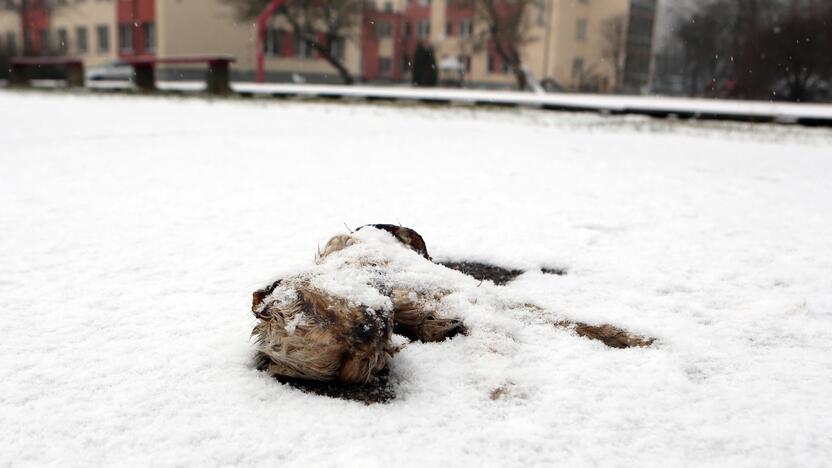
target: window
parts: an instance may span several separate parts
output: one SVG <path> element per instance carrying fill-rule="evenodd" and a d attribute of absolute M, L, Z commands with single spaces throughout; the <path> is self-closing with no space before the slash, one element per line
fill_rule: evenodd
<path fill-rule="evenodd" d="M 459 56 L 459 58 L 460 63 L 462 63 L 464 67 L 464 72 L 469 73 L 471 69 L 471 57 L 467 55 L 463 55 Z"/>
<path fill-rule="evenodd" d="M 587 19 L 578 19 L 576 25 L 576 40 L 582 42 L 586 41 L 587 35 Z"/>
<path fill-rule="evenodd" d="M 501 64 L 501 72 L 505 74 L 508 73 L 509 73 L 510 69 L 509 64 L 508 65 L 507 61 L 503 60 Z"/>
<path fill-rule="evenodd" d="M 496 69 L 495 58 L 490 53 L 487 57 L 487 71 L 490 73 L 494 73 Z"/>
<path fill-rule="evenodd" d="M 411 63 L 409 58 L 406 54 L 402 56 L 401 70 L 402 68 L 403 72 L 410 71 L 411 67 Z"/>
<path fill-rule="evenodd" d="M 572 68 L 571 74 L 574 81 L 580 81 L 583 75 L 584 61 L 583 57 L 577 57 L 573 59 Z"/>
<path fill-rule="evenodd" d="M 345 57 L 345 42 L 343 38 L 337 38 L 332 41 L 331 45 L 331 49 L 333 56 L 342 61 Z"/>
<path fill-rule="evenodd" d="M 281 43 L 280 38 L 281 40 L 282 32 L 279 28 L 267 28 L 266 31 L 266 35 L 264 43 L 264 53 L 267 55 L 276 56 L 280 56 L 282 52 Z"/>
<path fill-rule="evenodd" d="M 404 37 L 408 38 L 411 34 L 411 23 L 409 22 L 405 22 L 404 25 Z"/>
<path fill-rule="evenodd" d="M 388 37 L 392 36 L 392 24 L 388 21 L 381 21 L 376 23 L 376 36 L 381 38 Z"/>
<path fill-rule="evenodd" d="M 58 52 L 63 55 L 67 53 L 68 49 L 68 42 L 69 42 L 67 29 L 63 28 L 57 29 L 57 42 Z"/>
<path fill-rule="evenodd" d="M 471 19 L 464 19 L 459 22 L 459 37 L 470 37 L 472 34 L 472 23 Z"/>
<path fill-rule="evenodd" d="M 110 47 L 109 30 L 108 26 L 104 25 L 98 25 L 96 28 L 96 35 L 97 51 L 100 53 L 105 53 L 109 51 Z"/>
<path fill-rule="evenodd" d="M 155 23 L 152 22 L 142 23 L 143 49 L 146 51 L 154 51 L 156 47 L 156 32 Z"/>
<path fill-rule="evenodd" d="M 13 32 L 9 32 L 6 34 L 5 49 L 9 55 L 16 55 L 17 51 L 16 36 Z"/>
<path fill-rule="evenodd" d="M 388 2 L 390 1 L 384 3 L 384 11 L 387 12 L 393 12 L 393 6 L 392 2 Z"/>
<path fill-rule="evenodd" d="M 49 30 L 40 30 L 40 48 L 41 52 L 47 51 L 45 52 L 51 51 L 51 36 Z"/>
<path fill-rule="evenodd" d="M 446 36 L 451 37 L 453 36 L 453 23 L 450 21 L 449 20 L 446 24 Z"/>
<path fill-rule="evenodd" d="M 430 6 L 431 2 L 431 0 L 419 0 L 419 5 L 425 7 Z"/>
<path fill-rule="evenodd" d="M 86 27 L 80 26 L 82 27 L 76 27 L 76 49 L 78 54 L 84 54 L 88 52 L 88 33 Z"/>
<path fill-rule="evenodd" d="M 392 62 L 391 58 L 387 57 L 383 57 L 379 59 L 379 74 L 385 76 L 390 76 L 392 69 Z"/>
<path fill-rule="evenodd" d="M 132 52 L 133 48 L 133 29 L 131 24 L 122 24 L 118 26 L 119 38 L 119 52 Z"/>
<path fill-rule="evenodd" d="M 314 57 L 314 49 L 311 44 L 304 40 L 296 36 L 295 35 L 293 46 L 293 55 L 298 58 L 302 58 L 309 59 Z"/>
<path fill-rule="evenodd" d="M 426 38 L 430 36 L 430 22 L 428 21 L 420 21 L 418 24 L 418 37 L 422 38 Z"/>

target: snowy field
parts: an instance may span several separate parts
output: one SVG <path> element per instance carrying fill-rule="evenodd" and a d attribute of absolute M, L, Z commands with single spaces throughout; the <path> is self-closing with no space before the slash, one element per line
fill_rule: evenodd
<path fill-rule="evenodd" d="M 798 127 L 681 122 L 530 111 L 274 101 L 244 101 L 0 92 L 0 417 L 0 466 L 113 466 L 829 466 L 832 451 L 832 132 Z M 483 298 L 533 302 L 555 316 L 595 323 L 607 322 L 659 339 L 653 348 L 614 350 L 521 314 L 465 316 L 472 333 L 437 344 L 411 343 L 390 362 L 397 399 L 375 406 L 307 394 L 252 369 L 251 292 L 285 270 L 311 264 L 318 245 L 349 227 L 378 222 L 400 223 L 420 231 L 435 259 L 480 260 L 531 270 L 506 286 L 481 285 Z M 539 267 L 565 268 L 567 276 L 542 275 Z"/>

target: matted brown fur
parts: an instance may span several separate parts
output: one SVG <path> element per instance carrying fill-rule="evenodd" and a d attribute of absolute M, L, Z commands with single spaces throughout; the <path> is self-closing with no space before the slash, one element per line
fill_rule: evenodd
<path fill-rule="evenodd" d="M 580 322 L 575 322 L 561 321 L 556 323 L 557 326 L 574 330 L 577 335 L 590 339 L 600 341 L 607 346 L 620 349 L 634 347 L 647 347 L 654 343 L 654 339 L 641 336 L 608 324 L 596 325 L 591 325 Z"/>
<path fill-rule="evenodd" d="M 437 292 L 434 296 L 401 289 L 395 289 L 391 296 L 394 306 L 395 332 L 409 338 L 425 342 L 437 342 L 442 341 L 457 334 L 466 332 L 461 320 L 442 317 L 437 310 L 439 302 L 446 292 Z"/>
<path fill-rule="evenodd" d="M 360 383 L 368 381 L 373 374 L 386 367 L 386 356 L 393 352 L 389 345 L 393 327 L 392 315 L 368 307 L 352 305 L 346 300 L 301 284 L 296 287 L 298 298 L 287 304 L 274 303 L 268 304 L 256 303 L 252 311 L 260 321 L 251 333 L 257 340 L 259 353 L 271 361 L 263 367 L 271 374 L 283 376 L 322 381 L 336 380 L 349 383 Z"/>
<path fill-rule="evenodd" d="M 451 291 L 438 290 L 429 293 L 396 288 L 386 293 L 394 306 L 392 311 L 377 310 L 314 288 L 297 276 L 279 280 L 253 293 L 252 310 L 258 321 L 252 332 L 257 342 L 257 367 L 277 377 L 357 384 L 366 383 L 386 367 L 387 359 L 397 351 L 390 341 L 394 331 L 411 339 L 429 342 L 441 341 L 466 330 L 461 321 L 443 316 L 439 311 L 440 300 Z M 600 341 L 609 347 L 620 348 L 650 345 L 655 341 L 606 324 L 592 325 L 578 322 L 560 321 L 554 325 L 572 330 L 580 336 Z M 420 235 L 411 229 L 392 225 L 369 225 L 390 232 L 404 245 L 430 260 L 424 241 Z M 327 257 L 361 241 L 350 235 L 339 235 L 330 239 L 318 257 L 318 262 L 323 262 Z M 295 293 L 294 298 L 279 300 L 270 297 L 278 286 Z M 541 308 L 531 304 L 518 305 L 542 313 Z M 373 265 L 383 267 L 384 260 L 373 259 Z"/>

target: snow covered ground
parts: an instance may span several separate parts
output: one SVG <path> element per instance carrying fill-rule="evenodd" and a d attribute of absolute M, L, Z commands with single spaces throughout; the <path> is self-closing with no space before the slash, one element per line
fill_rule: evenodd
<path fill-rule="evenodd" d="M 511 110 L 439 109 L 411 106 L 303 103 L 0 92 L 0 393 L 0 465 L 243 466 L 578 466 L 825 466 L 832 458 L 832 131 L 793 127 L 683 122 Z M 369 222 L 400 222 L 422 233 L 434 258 L 480 260 L 533 270 L 542 266 L 566 268 L 562 277 L 530 271 L 505 287 L 482 284 L 483 296 L 535 302 L 554 315 L 595 323 L 607 322 L 660 339 L 653 348 L 615 351 L 521 314 L 465 316 L 472 333 L 440 344 L 410 344 L 390 363 L 398 397 L 390 403 L 371 405 L 310 395 L 251 369 L 251 292 L 282 271 L 308 264 L 329 236 Z"/>

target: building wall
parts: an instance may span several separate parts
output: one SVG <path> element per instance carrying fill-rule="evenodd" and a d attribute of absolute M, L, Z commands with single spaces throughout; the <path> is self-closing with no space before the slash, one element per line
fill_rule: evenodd
<path fill-rule="evenodd" d="M 237 60 L 233 67 L 254 68 L 254 45 L 255 35 L 253 25 L 240 24 L 234 17 L 231 7 L 218 0 L 156 0 L 157 55 L 161 57 L 172 57 L 190 55 L 229 55 Z"/>
<path fill-rule="evenodd" d="M 236 18 L 232 8 L 222 0 L 156 0 L 156 16 L 158 40 L 157 55 L 165 57 L 171 57 L 187 55 L 228 55 L 235 59 L 232 69 L 249 77 L 256 67 L 256 32 L 255 21 L 243 22 Z M 313 81 L 331 78 L 337 81 L 337 71 L 316 53 L 310 58 L 295 57 L 293 53 L 293 38 L 290 26 L 277 16 L 271 22 L 269 27 L 283 32 L 280 39 L 280 54 L 266 54 L 265 66 L 267 74 L 285 78 L 287 74 L 307 75 Z M 347 41 L 345 48 L 345 62 L 348 69 L 356 75 L 360 70 L 360 49 L 357 41 Z"/>
<path fill-rule="evenodd" d="M 614 79 L 614 70 L 612 64 L 604 57 L 602 28 L 605 22 L 618 16 L 627 14 L 629 4 L 629 0 L 591 0 L 584 2 L 577 0 L 554 0 L 551 37 L 550 54 L 547 67 L 540 76 L 551 77 L 568 89 L 577 90 L 590 82 L 597 82 L 600 91 L 608 91 Z M 579 35 L 580 23 L 585 24 L 584 36 Z"/>
<path fill-rule="evenodd" d="M 0 55 L 15 55 L 20 53 L 22 45 L 21 40 L 21 31 L 20 18 L 16 15 L 10 12 L 0 10 Z"/>
<path fill-rule="evenodd" d="M 256 60 L 256 29 L 254 21 L 238 21 L 231 6 L 222 0 L 85 0 L 73 2 L 52 14 L 47 25 L 53 38 L 60 29 L 67 32 L 66 54 L 82 56 L 88 67 L 118 57 L 153 55 L 164 57 L 192 55 L 227 55 L 236 59 L 232 71 L 238 79 L 252 79 Z M 356 79 L 370 81 L 409 81 L 412 54 L 420 42 L 434 47 L 437 62 L 455 57 L 469 66 L 462 78 L 468 86 L 513 87 L 516 79 L 490 45 L 480 39 L 486 24 L 470 9 L 448 0 L 376 0 L 370 3 L 361 22 L 344 46 L 344 64 Z M 652 26 L 655 15 L 655 0 L 538 0 L 527 12 L 532 40 L 521 49 L 524 63 L 538 80 L 550 79 L 570 90 L 613 91 L 614 68 L 604 56 L 602 28 L 605 21 L 620 16 L 638 26 L 627 29 L 626 81 L 631 90 L 646 80 L 652 57 Z M 277 15 L 269 25 L 276 42 L 266 55 L 267 78 L 285 80 L 301 74 L 307 81 L 339 81 L 337 71 L 315 52 L 299 57 L 290 26 Z M 20 31 L 20 21 L 14 14 L 0 13 L 0 42 L 4 31 Z M 198 74 L 178 73 L 182 70 L 204 70 L 204 65 L 162 67 L 170 72 L 165 78 L 196 78 Z M 109 29 L 110 49 L 100 52 L 96 46 L 96 26 L 107 24 Z M 78 51 L 77 30 L 81 26 L 88 30 L 87 52 Z M 460 35 L 460 24 L 470 22 L 472 30 L 468 36 Z M 440 79 L 459 79 L 459 72 L 440 74 Z M 429 35 L 418 34 L 425 24 L 429 25 Z M 145 37 L 150 30 L 155 37 L 149 44 Z M 119 34 L 119 25 L 130 30 L 128 34 Z M 42 19 L 34 14 L 31 19 L 36 23 Z M 120 47 L 126 38 L 131 47 Z"/>
<path fill-rule="evenodd" d="M 87 66 L 93 66 L 116 59 L 117 49 L 117 38 L 115 26 L 115 0 L 87 0 L 55 11 L 50 16 L 49 28 L 51 32 L 53 46 L 57 46 L 66 55 L 82 58 Z M 99 47 L 99 27 L 107 29 L 107 49 Z M 79 27 L 86 31 L 86 49 L 82 48 L 81 32 Z M 68 40 L 66 44 L 59 44 L 60 31 L 64 31 Z"/>
<path fill-rule="evenodd" d="M 530 6 L 527 12 L 527 23 L 531 28 L 529 36 L 533 39 L 521 49 L 521 53 L 524 63 L 538 80 L 553 79 L 563 87 L 577 90 L 589 80 L 600 86 L 599 92 L 609 90 L 613 81 L 613 66 L 603 57 L 601 28 L 605 21 L 619 15 L 628 16 L 630 0 L 540 0 L 537 4 Z M 452 56 L 470 57 L 470 70 L 466 73 L 465 80 L 470 85 L 510 87 L 514 85 L 515 78 L 511 71 L 502 66 L 502 61 L 493 48 L 477 40 L 486 26 L 482 19 L 477 17 L 469 10 L 460 10 L 444 0 L 433 0 L 431 41 L 437 52 L 437 60 Z M 471 17 L 474 24 L 473 35 L 466 38 L 460 37 L 457 27 L 460 21 Z M 585 23 L 585 34 L 582 39 L 578 37 L 578 21 Z M 583 63 L 582 73 L 573 73 L 576 59 Z M 452 25 L 450 34 L 446 34 L 448 21 Z"/>

